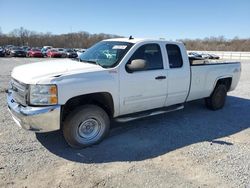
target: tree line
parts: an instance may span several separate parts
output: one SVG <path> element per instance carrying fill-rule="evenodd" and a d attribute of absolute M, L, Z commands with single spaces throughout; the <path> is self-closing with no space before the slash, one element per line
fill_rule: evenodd
<path fill-rule="evenodd" d="M 249 53 L 250 49 L 250 38 L 246 39 L 240 39 L 237 37 L 234 38 L 229 40 L 222 36 L 218 37 L 212 37 L 208 38 L 191 40 L 189 39 L 179 40 L 182 42 L 186 45 L 187 50 L 202 51 L 248 51 Z"/>
<path fill-rule="evenodd" d="M 88 48 L 97 42 L 104 39 L 120 37 L 122 36 L 101 33 L 99 34 L 91 34 L 85 31 L 68 33 L 68 34 L 39 33 L 37 32 L 28 30 L 22 27 L 19 28 L 15 29 L 7 34 L 2 33 L 0 27 L 0 46 L 8 45 L 9 44 L 19 46 L 29 46 L 36 47 L 49 46 L 67 48 Z M 188 50 L 213 51 L 250 51 L 250 38 L 246 39 L 240 39 L 237 37 L 229 40 L 222 36 L 218 37 L 213 37 L 201 39 L 183 39 L 178 41 L 184 42 Z"/>
<path fill-rule="evenodd" d="M 85 31 L 75 33 L 61 34 L 55 35 L 57 34 L 47 33 L 40 33 L 33 31 L 27 30 L 22 27 L 18 29 L 15 29 L 9 33 L 8 34 L 4 34 L 0 32 L 0 46 L 10 45 L 21 46 L 27 46 L 36 47 L 49 46 L 65 48 L 87 48 L 91 46 L 97 42 L 102 40 L 104 39 L 121 37 L 117 35 L 116 35 L 100 33 L 101 34 L 91 34 Z"/>

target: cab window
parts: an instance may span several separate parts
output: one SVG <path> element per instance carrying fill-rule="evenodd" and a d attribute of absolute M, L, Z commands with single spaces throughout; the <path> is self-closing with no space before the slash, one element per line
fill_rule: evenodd
<path fill-rule="evenodd" d="M 152 70 L 163 69 L 163 62 L 161 50 L 159 45 L 154 43 L 150 44 L 147 44 L 143 45 L 137 49 L 133 55 L 131 57 L 128 63 L 132 63 L 130 62 L 137 59 L 142 59 L 146 61 L 146 66 L 144 70 Z"/>
<path fill-rule="evenodd" d="M 167 55 L 168 53 L 169 67 L 172 68 L 181 68 L 183 65 L 183 61 L 180 48 L 177 45 L 173 44 L 168 44 L 166 45 Z"/>

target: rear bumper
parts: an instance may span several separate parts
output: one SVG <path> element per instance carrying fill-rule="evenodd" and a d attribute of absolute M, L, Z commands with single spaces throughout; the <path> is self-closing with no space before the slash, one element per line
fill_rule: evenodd
<path fill-rule="evenodd" d="M 15 102 L 11 95 L 11 93 L 7 93 L 7 100 L 9 112 L 10 112 L 14 121 L 21 127 L 27 130 L 33 131 L 36 132 L 48 132 L 58 130 L 60 129 L 60 112 L 61 106 L 59 105 L 54 106 L 38 107 L 31 107 L 29 106 L 25 107 Z"/>

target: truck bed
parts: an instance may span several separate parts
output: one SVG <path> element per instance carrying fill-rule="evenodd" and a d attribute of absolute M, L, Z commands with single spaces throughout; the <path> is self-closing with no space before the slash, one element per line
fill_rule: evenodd
<path fill-rule="evenodd" d="M 191 73 L 191 86 L 189 94 L 187 101 L 196 100 L 194 99 L 209 97 L 212 92 L 213 91 L 215 86 L 218 79 L 223 78 L 232 78 L 231 85 L 229 89 L 229 91 L 233 90 L 236 86 L 239 80 L 240 76 L 241 67 L 240 62 L 234 62 L 215 60 L 207 61 L 209 60 L 198 60 L 198 63 L 196 60 L 195 63 L 190 65 Z"/>

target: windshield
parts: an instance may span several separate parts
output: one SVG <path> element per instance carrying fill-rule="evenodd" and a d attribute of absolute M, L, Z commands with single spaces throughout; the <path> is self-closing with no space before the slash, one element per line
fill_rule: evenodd
<path fill-rule="evenodd" d="M 110 41 L 103 41 L 96 44 L 90 48 L 81 55 L 80 56 L 80 61 L 85 62 L 94 63 L 106 68 L 114 67 L 122 58 L 126 53 L 132 46 L 134 44 L 126 42 Z"/>

